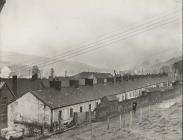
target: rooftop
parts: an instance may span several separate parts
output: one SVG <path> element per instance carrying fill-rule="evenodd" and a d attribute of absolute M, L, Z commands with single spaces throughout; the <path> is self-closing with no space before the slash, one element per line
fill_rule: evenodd
<path fill-rule="evenodd" d="M 23 78 L 18 78 L 17 81 L 17 93 L 16 98 L 18 98 L 25 94 L 26 93 L 30 91 L 42 89 L 49 88 L 49 81 L 46 79 L 40 79 L 34 80 Z M 12 79 L 1 79 L 2 82 L 0 83 L 6 83 L 6 84 L 9 88 L 10 89 L 12 90 L 13 88 L 13 84 Z"/>
<path fill-rule="evenodd" d="M 54 89 L 49 89 L 51 88 L 46 89 L 31 91 L 31 93 L 44 103 L 53 109 L 71 105 L 88 101 L 99 99 L 105 96 L 114 95 L 128 91 L 140 88 L 146 87 L 147 85 L 146 83 L 152 84 L 168 81 L 168 79 L 167 77 L 163 77 L 161 78 L 150 78 L 140 79 L 118 83 L 112 84 L 114 83 L 110 83 L 106 85 L 102 84 L 98 84 L 93 86 L 84 86 L 77 88 L 63 88 L 59 91 Z"/>
<path fill-rule="evenodd" d="M 106 73 L 92 72 L 82 72 L 80 73 L 73 76 L 73 77 L 81 79 L 85 79 L 91 76 L 92 75 L 93 75 L 97 78 L 110 78 L 114 76 L 110 73 Z"/>

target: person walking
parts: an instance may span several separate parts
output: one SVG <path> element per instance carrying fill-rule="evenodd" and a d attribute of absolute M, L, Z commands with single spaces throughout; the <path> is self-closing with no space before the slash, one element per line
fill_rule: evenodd
<path fill-rule="evenodd" d="M 132 103 L 132 108 L 134 113 L 136 113 L 137 103 L 137 101 L 135 99 Z"/>

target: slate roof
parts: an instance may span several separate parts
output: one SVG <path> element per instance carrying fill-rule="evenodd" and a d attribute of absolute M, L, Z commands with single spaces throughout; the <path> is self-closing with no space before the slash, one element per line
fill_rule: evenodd
<path fill-rule="evenodd" d="M 92 75 L 93 75 L 97 78 L 110 78 L 114 76 L 110 73 L 105 73 L 91 72 L 82 72 L 78 74 L 72 77 L 74 77 L 80 79 L 85 79 L 91 76 Z"/>
<path fill-rule="evenodd" d="M 17 81 L 17 93 L 16 98 L 18 98 L 30 91 L 35 90 L 43 89 L 48 88 L 49 88 L 49 80 L 45 79 L 40 79 L 34 80 L 22 78 L 18 78 Z M 9 89 L 11 89 L 12 93 L 13 91 L 12 79 L 2 79 L 1 81 L 5 82 Z"/>
<path fill-rule="evenodd" d="M 108 83 L 107 85 L 101 84 L 97 84 L 93 86 L 84 86 L 77 88 L 61 88 L 61 90 L 60 91 L 53 89 L 46 89 L 34 91 L 32 91 L 30 92 L 40 100 L 51 108 L 54 109 L 66 106 L 74 105 L 75 104 L 84 102 L 89 101 L 100 99 L 105 96 L 112 95 L 114 95 L 122 93 L 125 91 L 128 91 L 144 87 L 148 86 L 147 85 L 146 83 L 152 84 L 168 81 L 168 78 L 166 77 L 162 78 L 151 78 L 145 79 L 147 78 L 131 81 L 118 83 L 112 84 L 114 83 Z"/>

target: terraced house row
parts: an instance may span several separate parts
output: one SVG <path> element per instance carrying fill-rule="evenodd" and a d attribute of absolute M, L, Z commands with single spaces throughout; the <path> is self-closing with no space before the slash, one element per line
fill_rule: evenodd
<path fill-rule="evenodd" d="M 159 86 L 170 86 L 171 82 L 167 76 L 155 77 L 151 77 L 139 78 L 131 80 L 117 82 L 114 76 L 108 73 L 104 73 L 84 72 L 72 77 L 58 77 L 51 80 L 45 79 L 19 79 L 15 76 L 11 79 L 4 79 L 4 86 L 1 87 L 1 94 L 8 95 L 8 103 L 7 124 L 9 128 L 15 125 L 21 125 L 21 126 L 25 123 L 33 123 L 46 124 L 52 126 L 55 124 L 60 124 L 69 123 L 73 120 L 75 112 L 79 114 L 81 118 L 86 119 L 88 113 L 93 112 L 103 97 L 110 97 L 112 96 L 118 99 L 119 102 L 121 102 L 128 99 L 135 98 L 142 95 L 142 92 L 147 88 Z"/>

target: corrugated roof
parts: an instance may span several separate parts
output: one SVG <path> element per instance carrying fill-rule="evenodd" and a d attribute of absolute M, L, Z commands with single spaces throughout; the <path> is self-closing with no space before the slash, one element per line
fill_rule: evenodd
<path fill-rule="evenodd" d="M 168 78 L 166 77 L 162 78 L 151 78 L 145 79 L 147 78 L 135 80 L 126 82 L 116 83 L 115 84 L 111 83 L 106 85 L 101 84 L 97 84 L 93 86 L 84 86 L 77 88 L 62 88 L 61 91 L 60 91 L 53 89 L 46 89 L 34 91 L 30 92 L 34 95 L 39 99 L 45 103 L 47 105 L 52 108 L 57 108 L 71 105 L 83 102 L 99 99 L 105 96 L 119 94 L 119 93 L 123 93 L 124 91 L 128 91 L 140 88 L 147 86 L 146 83 L 152 84 L 168 81 Z"/>

